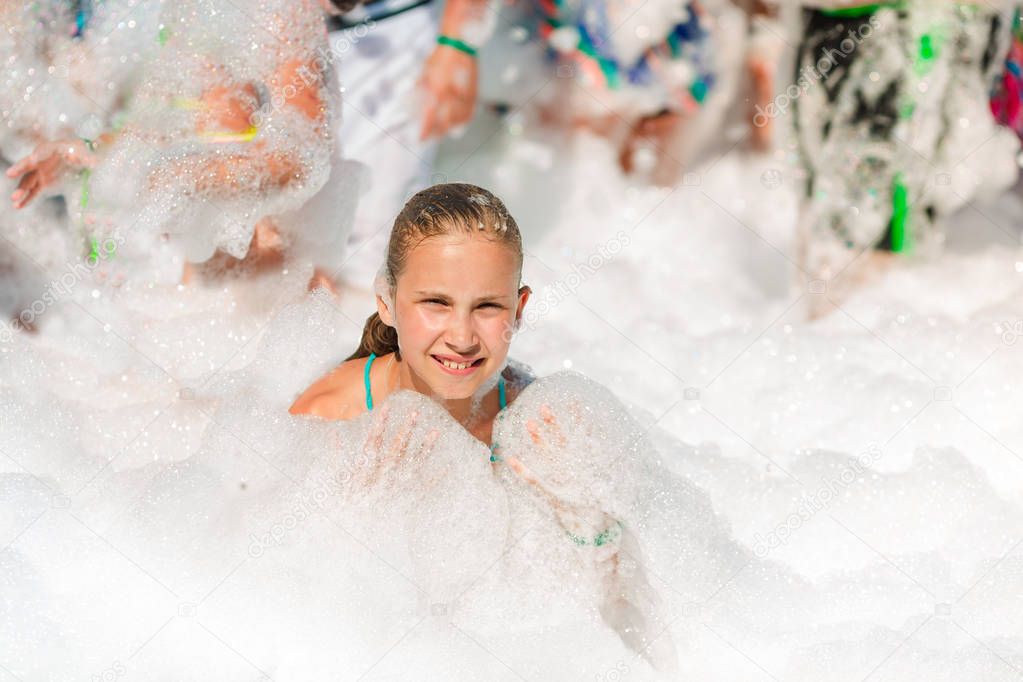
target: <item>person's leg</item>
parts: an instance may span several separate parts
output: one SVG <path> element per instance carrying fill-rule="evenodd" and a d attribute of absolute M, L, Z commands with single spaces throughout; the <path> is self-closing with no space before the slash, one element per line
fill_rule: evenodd
<path fill-rule="evenodd" d="M 934 215 L 931 224 L 940 224 L 941 219 L 979 197 L 994 197 L 1016 184 L 1019 170 L 1016 160 L 1019 147 L 1015 134 L 999 126 L 992 114 L 990 96 L 999 78 L 1011 41 L 1012 13 L 1005 9 L 980 6 L 949 11 L 947 35 L 942 55 L 944 75 L 933 97 L 927 101 L 929 111 L 916 126 L 924 131 L 920 136 L 927 147 L 922 150 L 932 161 L 931 181 L 920 187 L 925 205 Z M 919 235 L 921 246 L 940 246 L 945 235 L 939 228 Z M 943 122 L 941 127 L 933 125 L 927 130 L 927 119 Z"/>
<path fill-rule="evenodd" d="M 894 216 L 902 160 L 905 156 L 896 137 L 910 68 L 902 33 L 903 15 L 889 8 L 858 17 L 836 17 L 815 9 L 805 12 L 805 28 L 796 63 L 795 81 L 801 90 L 793 99 L 797 139 L 808 183 L 798 226 L 798 259 L 802 289 L 810 294 L 810 315 L 815 318 L 830 308 L 830 300 L 840 304 L 852 289 L 858 288 L 879 263 L 890 260 L 873 256 L 873 251 L 883 246 Z"/>
<path fill-rule="evenodd" d="M 1023 140 L 1023 15 L 1023 8 L 1015 10 L 1011 24 L 1012 37 L 1006 58 L 997 79 L 997 86 L 992 99 L 992 108 L 998 121 L 1012 130 Z"/>
<path fill-rule="evenodd" d="M 370 188 L 359 200 L 353 232 L 348 241 L 347 255 L 339 273 L 341 279 L 353 285 L 371 290 L 374 277 L 383 260 L 393 219 L 409 195 L 430 183 L 437 142 L 420 142 L 421 107 L 417 95 L 417 84 L 425 61 L 436 43 L 436 22 L 429 6 L 424 6 L 378 22 L 370 27 L 362 26 L 332 33 L 330 37 L 334 54 L 340 54 L 339 78 L 343 87 L 341 142 L 345 157 L 367 164 L 370 172 Z"/>

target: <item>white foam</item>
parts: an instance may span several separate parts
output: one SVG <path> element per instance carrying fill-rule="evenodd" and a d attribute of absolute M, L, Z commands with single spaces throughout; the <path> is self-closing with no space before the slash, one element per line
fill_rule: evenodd
<path fill-rule="evenodd" d="M 1000 243 L 977 214 L 965 214 L 949 252 L 932 263 L 902 263 L 823 320 L 809 324 L 788 284 L 797 188 L 785 159 L 752 159 L 735 152 L 696 168 L 674 193 L 632 186 L 614 171 L 614 152 L 596 139 L 529 132 L 530 142 L 551 152 L 549 174 L 503 147 L 514 134 L 479 126 L 444 153 L 454 171 L 503 197 L 525 233 L 532 310 L 512 350 L 542 375 L 510 406 L 496 432 L 502 464 L 424 396 L 403 392 L 354 422 L 330 423 L 287 415 L 296 394 L 352 352 L 371 302 L 356 292 L 305 297 L 311 264 L 288 261 L 278 271 L 179 290 L 173 277 L 111 280 L 103 266 L 83 275 L 34 317 L 38 332 L 16 331 L 0 345 L 0 663 L 21 679 L 279 679 L 656 679 L 864 679 L 1001 680 L 1022 667 L 1020 459 L 1017 322 L 1022 319 L 1017 244 Z M 44 203 L 2 225 L 17 251 L 10 311 L 16 314 L 80 257 L 76 239 L 60 237 L 59 214 Z M 527 422 L 542 423 L 547 405 L 565 441 L 552 450 L 534 445 Z M 409 443 L 434 443 L 391 460 L 415 410 Z M 1018 198 L 979 208 L 988 216 L 1018 215 Z M 514 456 L 542 481 L 546 494 L 508 467 Z M 613 518 L 624 525 L 617 540 L 592 546 Z M 541 425 L 547 443 L 560 437 Z M 381 448 L 364 446 L 378 432 Z"/>

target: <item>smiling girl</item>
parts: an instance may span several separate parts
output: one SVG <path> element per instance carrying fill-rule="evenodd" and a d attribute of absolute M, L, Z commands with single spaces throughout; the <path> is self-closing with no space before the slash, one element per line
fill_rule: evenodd
<path fill-rule="evenodd" d="M 520 284 L 522 262 L 521 239 L 517 225 L 500 200 L 487 191 L 469 184 L 436 185 L 415 195 L 396 218 L 384 267 L 377 281 L 377 311 L 367 321 L 359 348 L 340 366 L 310 387 L 291 407 L 291 414 L 311 414 L 330 419 L 348 420 L 370 410 L 397 390 L 409 389 L 432 397 L 475 437 L 490 445 L 494 418 L 529 381 L 526 373 L 505 367 L 513 328 L 517 325 L 530 294 L 530 287 Z"/>
<path fill-rule="evenodd" d="M 635 532 L 648 522 L 635 516 L 635 473 L 646 459 L 635 449 L 643 438 L 609 391 L 577 374 L 563 371 L 537 380 L 522 366 L 508 361 L 510 341 L 532 291 L 520 282 L 523 258 L 520 231 L 500 200 L 487 191 L 469 184 L 445 184 L 428 188 L 412 197 L 395 220 L 385 264 L 377 281 L 377 311 L 368 319 L 358 348 L 346 361 L 304 391 L 290 408 L 290 413 L 358 423 L 371 411 L 357 471 L 350 478 L 359 490 L 383 490 L 391 508 L 410 489 L 464 488 L 469 482 L 450 475 L 452 438 L 459 443 L 454 461 L 473 469 L 479 491 L 504 489 L 512 506 L 518 498 L 547 521 L 533 525 L 532 537 L 551 533 L 533 558 L 553 553 L 593 581 L 578 579 L 576 589 L 591 589 L 591 609 L 635 652 L 670 669 L 674 656 L 670 642 L 653 643 L 658 600 L 638 563 L 641 552 Z M 489 469 L 474 464 L 476 453 L 487 449 L 464 444 L 455 425 L 435 414 L 437 404 L 475 440 L 489 446 Z"/>

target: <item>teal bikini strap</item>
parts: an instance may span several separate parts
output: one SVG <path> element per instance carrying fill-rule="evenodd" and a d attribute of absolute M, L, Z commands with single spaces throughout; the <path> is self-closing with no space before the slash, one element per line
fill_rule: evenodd
<path fill-rule="evenodd" d="M 501 377 L 500 375 L 498 384 L 500 409 L 503 410 L 507 405 L 505 381 L 502 375 Z M 495 462 L 503 461 L 504 460 L 495 453 L 498 446 L 497 442 L 492 442 L 490 449 L 491 450 L 490 461 Z M 499 414 L 498 418 L 504 416 Z"/>
<path fill-rule="evenodd" d="M 73 0 L 71 4 L 75 20 L 75 29 L 71 37 L 78 38 L 82 37 L 83 33 L 93 14 L 92 0 Z"/>
<path fill-rule="evenodd" d="M 364 369 L 364 378 L 366 402 L 367 410 L 371 411 L 373 408 L 373 402 L 371 393 L 370 378 L 370 369 L 373 361 L 376 357 L 375 353 L 371 353 Z"/>

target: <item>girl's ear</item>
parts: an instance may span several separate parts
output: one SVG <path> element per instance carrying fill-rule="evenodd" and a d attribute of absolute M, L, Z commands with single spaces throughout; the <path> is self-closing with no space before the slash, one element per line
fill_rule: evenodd
<path fill-rule="evenodd" d="M 518 292 L 518 302 L 515 317 L 516 326 L 518 325 L 522 317 L 524 308 L 532 292 L 531 288 L 527 285 L 523 285 Z"/>
<path fill-rule="evenodd" d="M 381 321 L 388 326 L 395 327 L 393 313 L 386 300 L 378 294 L 376 298 L 377 311 Z"/>

